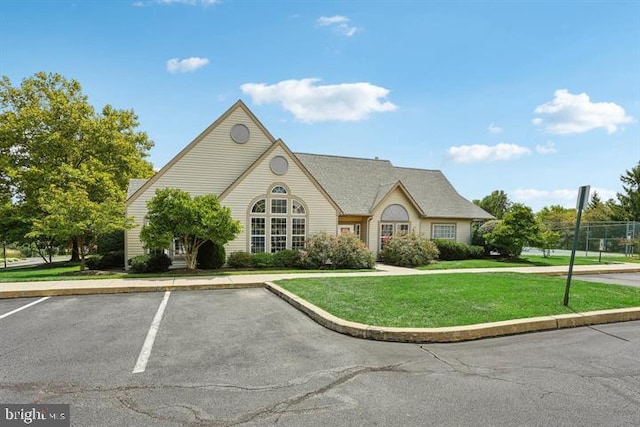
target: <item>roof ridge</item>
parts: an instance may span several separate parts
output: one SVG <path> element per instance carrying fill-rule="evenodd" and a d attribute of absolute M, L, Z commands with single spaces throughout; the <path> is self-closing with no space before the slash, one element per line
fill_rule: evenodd
<path fill-rule="evenodd" d="M 324 154 L 310 153 L 298 152 L 294 152 L 295 155 L 300 155 L 298 154 L 305 155 L 315 156 L 328 157 L 336 158 L 351 159 L 358 160 L 375 161 L 389 163 L 391 163 L 391 161 L 386 159 L 382 159 L 376 158 L 373 159 L 361 157 L 345 156 L 336 155 Z"/>
<path fill-rule="evenodd" d="M 428 169 L 413 167 L 394 166 L 393 165 L 394 169 L 397 169 L 414 170 L 421 171 L 438 172 L 442 173 L 442 171 L 438 169 Z"/>

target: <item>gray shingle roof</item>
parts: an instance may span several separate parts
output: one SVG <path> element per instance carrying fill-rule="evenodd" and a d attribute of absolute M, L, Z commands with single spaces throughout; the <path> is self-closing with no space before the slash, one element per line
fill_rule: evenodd
<path fill-rule="evenodd" d="M 487 219 L 494 218 L 485 211 L 461 196 L 457 192 L 441 171 L 395 167 L 387 160 L 378 160 L 300 153 L 294 153 L 298 158 L 338 204 L 345 214 L 358 215 L 370 215 L 371 211 L 398 182 L 402 184 L 427 217 L 437 217 Z"/>

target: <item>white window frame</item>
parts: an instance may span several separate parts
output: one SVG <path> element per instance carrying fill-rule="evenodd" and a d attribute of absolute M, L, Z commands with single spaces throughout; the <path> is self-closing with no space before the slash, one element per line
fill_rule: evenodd
<path fill-rule="evenodd" d="M 309 227 L 308 207 L 301 199 L 292 195 L 287 186 L 281 183 L 275 183 L 270 186 L 267 193 L 256 198 L 248 209 L 247 216 L 247 222 L 249 229 L 247 240 L 248 251 L 255 254 L 254 238 L 264 238 L 264 252 L 273 253 L 283 249 L 303 249 Z M 264 218 L 265 226 L 265 235 L 255 234 L 252 224 L 252 218 Z M 265 212 L 254 212 L 254 206 L 264 200 Z M 304 234 L 295 233 L 300 230 L 300 220 Z M 278 224 L 274 224 L 274 219 L 281 219 Z M 299 226 L 294 228 L 294 221 Z M 273 234 L 279 229 L 280 234 Z"/>
<path fill-rule="evenodd" d="M 432 225 L 432 240 L 456 240 L 457 228 L 455 223 L 438 223 Z M 448 232 L 442 232 L 447 228 Z"/>

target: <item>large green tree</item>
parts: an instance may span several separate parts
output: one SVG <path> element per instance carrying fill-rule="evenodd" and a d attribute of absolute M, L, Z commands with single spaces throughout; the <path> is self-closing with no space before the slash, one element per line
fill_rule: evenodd
<path fill-rule="evenodd" d="M 473 203 L 480 207 L 491 214 L 498 219 L 502 219 L 504 215 L 508 210 L 511 207 L 512 203 L 505 192 L 501 190 L 495 190 L 490 194 L 484 197 L 480 200 L 473 200 Z"/>
<path fill-rule="evenodd" d="M 616 195 L 620 203 L 620 207 L 622 212 L 623 220 L 627 220 L 640 221 L 640 160 L 638 164 L 629 170 L 628 170 L 620 177 L 621 183 L 622 181 L 623 192 Z"/>
<path fill-rule="evenodd" d="M 161 249 L 170 247 L 174 239 L 178 239 L 184 247 L 187 265 L 188 269 L 196 269 L 198 249 L 208 240 L 221 246 L 234 239 L 241 230 L 240 222 L 232 219 L 230 208 L 221 206 L 215 194 L 191 197 L 189 193 L 178 189 L 166 188 L 156 190 L 155 196 L 148 202 L 147 224 L 143 226 L 140 236 L 146 247 L 152 249 Z"/>
<path fill-rule="evenodd" d="M 14 203 L 19 204 L 23 217 L 29 218 L 32 224 L 44 224 L 47 216 L 55 214 L 45 209 L 56 205 L 51 203 L 41 204 L 52 190 L 58 194 L 72 190 L 86 193 L 87 200 L 98 205 L 124 202 L 129 178 L 149 178 L 153 173 L 152 166 L 146 159 L 153 144 L 145 133 L 137 130 L 138 120 L 133 111 L 116 109 L 109 105 L 104 106 L 100 111 L 96 111 L 82 91 L 80 83 L 57 74 L 41 72 L 23 80 L 19 86 L 14 86 L 8 77 L 4 76 L 0 80 L 0 179 L 0 197 L 6 193 Z M 43 229 L 38 229 L 32 235 L 42 235 Z M 69 236 L 70 240 L 76 243 L 82 240 Z M 113 217 L 114 224 L 121 219 Z"/>
<path fill-rule="evenodd" d="M 54 236 L 61 241 L 73 241 L 80 250 L 80 271 L 85 269 L 85 256 L 90 247 L 94 246 L 97 238 L 114 231 L 133 227 L 133 222 L 132 218 L 125 217 L 123 204 L 118 199 L 108 199 L 98 202 L 91 200 L 87 191 L 81 186 L 72 185 L 64 190 L 52 185 L 39 201 L 47 215 L 42 218 L 35 220 L 30 236 Z"/>

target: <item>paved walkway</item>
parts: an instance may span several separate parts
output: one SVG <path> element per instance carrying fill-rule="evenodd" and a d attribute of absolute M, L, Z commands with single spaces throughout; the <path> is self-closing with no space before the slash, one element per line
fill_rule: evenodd
<path fill-rule="evenodd" d="M 366 272 L 340 273 L 333 272 L 319 273 L 255 274 L 212 276 L 208 277 L 204 276 L 160 278 L 95 279 L 22 282 L 0 282 L 0 299 L 7 298 L 63 295 L 177 290 L 256 287 L 267 283 L 285 279 L 331 277 L 371 277 L 409 275 L 426 275 L 439 274 L 513 272 L 555 275 L 567 275 L 568 266 L 536 267 L 484 268 L 441 270 L 419 270 L 377 264 L 378 271 Z M 618 264 L 574 266 L 574 274 L 622 273 L 627 272 L 640 272 L 640 264 L 625 263 Z"/>

